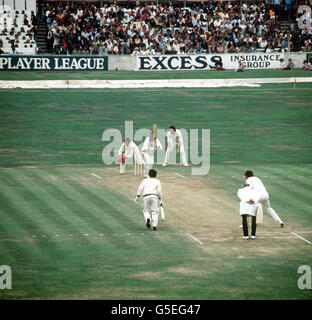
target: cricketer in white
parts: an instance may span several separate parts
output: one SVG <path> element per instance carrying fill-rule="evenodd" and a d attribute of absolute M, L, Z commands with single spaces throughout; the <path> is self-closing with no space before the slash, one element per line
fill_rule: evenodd
<path fill-rule="evenodd" d="M 161 150 L 163 149 L 159 139 L 156 139 L 156 143 L 154 143 L 153 138 L 153 133 L 150 133 L 149 137 L 146 138 L 143 144 L 142 149 L 142 154 L 145 160 L 144 172 L 144 176 L 147 177 L 149 170 L 152 169 L 154 162 L 154 151 L 157 150 Z"/>
<path fill-rule="evenodd" d="M 270 206 L 269 195 L 262 182 L 258 177 L 253 176 L 253 172 L 251 170 L 247 170 L 245 173 L 246 184 L 247 184 L 258 193 L 259 200 L 258 201 L 263 205 L 264 209 L 274 220 L 275 221 L 279 223 L 282 229 L 284 226 L 283 222 L 273 208 Z"/>
<path fill-rule="evenodd" d="M 119 155 L 120 170 L 120 174 L 124 174 L 126 169 L 126 160 L 129 158 L 134 157 L 134 160 L 139 164 L 143 164 L 143 161 L 141 156 L 139 150 L 138 146 L 132 141 L 128 138 L 127 137 L 120 147 L 118 155 Z"/>
<path fill-rule="evenodd" d="M 143 212 L 146 223 L 147 228 L 150 228 L 150 223 L 152 223 L 153 230 L 157 230 L 159 211 L 159 205 L 161 206 L 163 205 L 162 200 L 162 190 L 160 181 L 156 178 L 157 174 L 157 170 L 151 169 L 148 174 L 148 177 L 143 180 L 138 189 L 136 198 L 135 199 L 135 203 L 138 203 L 138 199 L 142 193 L 143 197 L 144 208 Z"/>
<path fill-rule="evenodd" d="M 163 165 L 163 166 L 167 166 L 170 152 L 172 152 L 177 144 L 178 144 L 177 154 L 179 152 L 180 152 L 182 161 L 184 166 L 188 166 L 186 159 L 186 157 L 183 140 L 181 131 L 180 130 L 175 128 L 175 126 L 170 126 L 167 135 L 168 149 L 167 147 L 165 158 Z"/>

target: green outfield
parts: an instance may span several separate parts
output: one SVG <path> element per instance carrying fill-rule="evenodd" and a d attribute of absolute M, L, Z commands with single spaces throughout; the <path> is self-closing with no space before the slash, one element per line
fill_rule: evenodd
<path fill-rule="evenodd" d="M 290 77 L 312 77 L 312 72 L 308 70 L 298 69 L 294 70 L 285 70 L 281 71 L 277 70 L 248 70 L 238 73 L 232 70 L 227 70 L 219 72 L 211 71 L 155 71 L 151 72 L 147 71 L 136 72 L 130 71 L 86 71 L 82 73 L 80 72 L 52 72 L 24 71 L 20 71 L 0 72 L 0 80 L 68 80 L 78 80 L 83 79 L 87 80 L 102 79 L 111 80 L 154 79 L 218 79 L 241 78 L 268 78 L 283 77 L 281 78 Z"/>
<path fill-rule="evenodd" d="M 299 290 L 297 283 L 299 276 L 297 270 L 300 265 L 312 265 L 312 181 L 312 88 L 310 83 L 297 83 L 296 88 L 291 84 L 267 84 L 257 88 L 163 89 L 106 89 L 0 90 L 0 265 L 12 266 L 12 290 L 0 290 L 0 299 L 312 299 L 312 290 Z M 118 165 L 105 165 L 102 161 L 102 150 L 106 144 L 101 140 L 104 130 L 114 127 L 123 133 L 126 120 L 134 121 L 134 129 L 151 128 L 153 123 L 164 129 L 172 124 L 185 129 L 211 129 L 211 166 L 208 176 L 191 176 L 190 169 L 179 166 L 156 167 L 163 185 L 166 222 L 160 224 L 157 231 L 146 230 L 142 213 L 142 203 L 136 205 L 133 201 L 141 179 L 134 176 L 131 165 L 125 176 L 120 176 Z M 256 240 L 243 241 L 238 206 L 237 189 L 243 185 L 243 172 L 251 168 L 263 181 L 269 192 L 272 206 L 286 223 L 283 230 L 266 214 L 263 225 L 258 228 Z M 0 72 L 0 80 L 97 79 L 138 79 L 227 77 L 233 78 L 238 74 L 230 72 L 141 73 L 133 72 L 85 73 L 49 73 Z M 239 77 L 276 77 L 282 74 L 275 71 L 249 71 Z M 296 69 L 293 73 L 285 71 L 282 76 L 311 76 L 308 72 Z"/>

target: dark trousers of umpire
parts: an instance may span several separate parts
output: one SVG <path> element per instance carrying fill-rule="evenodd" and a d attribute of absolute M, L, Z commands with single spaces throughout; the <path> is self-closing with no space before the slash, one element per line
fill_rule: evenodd
<path fill-rule="evenodd" d="M 243 232 L 244 236 L 248 236 L 248 228 L 247 217 L 250 215 L 244 214 L 242 216 Z M 251 236 L 255 236 L 256 234 L 256 225 L 257 227 L 256 220 L 256 216 L 251 216 L 252 220 L 252 227 Z"/>

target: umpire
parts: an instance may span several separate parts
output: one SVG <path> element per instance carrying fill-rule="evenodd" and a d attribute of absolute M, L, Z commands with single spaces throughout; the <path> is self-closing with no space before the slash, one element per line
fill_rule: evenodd
<path fill-rule="evenodd" d="M 247 184 L 245 184 L 243 188 L 239 189 L 237 194 L 240 200 L 240 215 L 242 216 L 243 234 L 243 239 L 247 240 L 249 237 L 248 228 L 247 217 L 251 215 L 252 223 L 251 230 L 251 234 L 250 238 L 255 240 L 256 236 L 256 226 L 257 228 L 256 219 L 256 215 L 257 209 L 259 202 L 259 197 L 256 191 L 253 189 Z"/>

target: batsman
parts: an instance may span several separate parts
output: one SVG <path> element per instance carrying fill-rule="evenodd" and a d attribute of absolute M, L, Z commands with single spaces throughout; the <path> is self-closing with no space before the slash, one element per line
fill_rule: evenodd
<path fill-rule="evenodd" d="M 145 160 L 144 175 L 146 178 L 148 175 L 148 173 L 150 169 L 152 169 L 154 162 L 154 151 L 157 150 L 162 150 L 162 146 L 158 138 L 157 137 L 157 126 L 155 123 L 153 126 L 153 131 L 145 140 L 142 149 L 142 154 Z"/>
<path fill-rule="evenodd" d="M 164 222 L 164 218 L 165 219 L 163 210 L 162 205 L 163 207 L 162 196 L 162 190 L 160 181 L 156 178 L 157 174 L 157 171 L 153 169 L 149 169 L 148 177 L 143 180 L 138 189 L 136 198 L 134 200 L 137 204 L 142 193 L 143 197 L 144 208 L 143 212 L 147 228 L 150 228 L 152 223 L 153 230 L 157 230 L 158 223 L 159 209 L 159 205 L 161 209 L 161 215 Z"/>

